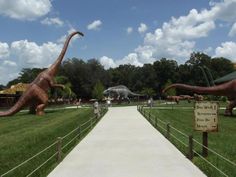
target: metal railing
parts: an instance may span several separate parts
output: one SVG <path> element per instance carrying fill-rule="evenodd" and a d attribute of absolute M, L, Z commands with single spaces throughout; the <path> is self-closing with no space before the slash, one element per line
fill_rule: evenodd
<path fill-rule="evenodd" d="M 101 113 L 100 117 L 95 117 L 97 116 L 92 117 L 88 120 L 85 122 L 81 124 L 71 131 L 62 137 L 58 137 L 57 140 L 36 154 L 14 167 L 9 170 L 1 175 L 0 176 L 1 177 L 6 177 L 13 174 L 13 172 L 20 168 L 24 165 L 30 162 L 31 162 L 38 157 L 42 155 L 46 152 L 50 150 L 56 150 L 56 152 L 53 152 L 48 158 L 29 173 L 24 176 L 29 177 L 30 177 L 38 171 L 46 164 L 51 160 L 55 158 L 57 161 L 57 163 L 60 163 L 61 161 L 65 156 L 66 155 L 63 155 L 63 150 L 65 150 L 73 142 L 75 142 L 75 145 L 73 147 L 80 141 L 86 136 L 86 132 L 87 134 L 98 122 L 104 115 L 106 113 L 107 109 L 106 107 L 102 107 L 101 109 Z M 70 137 L 70 138 L 67 143 L 63 145 L 63 141 L 65 141 L 65 140 Z M 64 153 L 69 152 L 69 151 L 72 147 L 70 147 L 70 149 L 65 152 Z M 71 137 L 69 136 L 74 135 Z"/>
<path fill-rule="evenodd" d="M 207 158 L 197 151 L 195 146 L 203 147 L 216 156 L 218 161 L 223 161 L 228 163 L 226 164 L 230 165 L 230 167 L 231 171 L 236 169 L 236 163 L 230 160 L 222 155 L 218 153 L 214 150 L 210 148 L 205 146 L 201 143 L 195 139 L 194 139 L 192 135 L 188 135 L 174 127 L 169 123 L 157 118 L 157 116 L 151 114 L 151 112 L 147 109 L 148 107 L 138 105 L 137 108 L 140 113 L 158 130 L 169 140 L 176 145 L 178 145 L 172 141 L 174 141 L 174 140 L 180 143 L 184 148 L 182 151 L 186 156 L 188 158 L 192 161 L 195 155 L 199 157 L 210 166 L 216 170 L 221 176 L 226 176 L 226 177 L 230 176 L 227 170 L 227 172 L 223 171 L 226 169 L 221 169 L 218 164 L 214 164 Z"/>

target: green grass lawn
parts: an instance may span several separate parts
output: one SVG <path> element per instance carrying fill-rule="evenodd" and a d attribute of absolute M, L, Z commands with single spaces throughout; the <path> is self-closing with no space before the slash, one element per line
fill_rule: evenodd
<path fill-rule="evenodd" d="M 219 121 L 219 132 L 211 133 L 208 134 L 208 146 L 215 151 L 227 158 L 236 163 L 236 116 L 231 118 L 223 116 L 223 110 L 220 110 Z M 169 109 L 165 110 L 165 109 L 152 108 L 152 109 L 147 108 L 146 111 L 151 112 L 151 115 L 155 116 L 165 122 L 176 128 L 184 133 L 188 135 L 193 135 L 194 139 L 202 143 L 202 133 L 193 130 L 193 109 L 181 109 L 175 106 L 173 110 Z M 208 160 L 212 162 L 223 171 L 230 176 L 235 177 L 236 175 L 236 167 L 233 166 L 222 160 L 210 152 L 209 153 Z M 200 167 L 208 176 L 217 177 L 221 175 L 208 165 L 199 157 L 195 154 L 193 161 L 196 165 Z M 176 136 L 182 141 L 188 145 L 188 138 L 184 137 L 174 130 L 170 129 L 171 133 Z M 172 138 L 171 140 L 182 152 L 186 154 L 187 148 Z M 201 146 L 194 143 L 195 150 L 199 153 L 201 153 Z M 159 124 L 165 128 L 166 124 L 162 124 L 159 120 Z M 167 132 L 161 129 L 157 128 L 164 134 Z M 193 104 L 189 104 L 190 107 Z"/>
<path fill-rule="evenodd" d="M 44 116 L 40 116 L 30 115 L 26 113 L 19 113 L 11 117 L 0 118 L 0 175 L 34 155 L 48 146 L 57 140 L 57 137 L 62 137 L 75 128 L 80 124 L 87 121 L 93 116 L 93 112 L 91 108 L 84 108 L 82 109 L 74 109 L 56 110 L 46 111 L 46 114 Z M 51 155 L 51 154 L 56 152 L 56 146 L 54 146 L 41 156 L 34 159 L 28 163 L 24 165 L 17 170 L 6 176 L 18 177 L 25 176 L 36 167 Z M 56 164 L 55 158 L 49 162 L 38 172 L 31 176 L 45 176 Z M 64 149 L 63 153 L 68 153 L 68 152 L 76 142 L 70 146 Z M 66 138 L 64 144 L 69 140 L 69 136 L 67 141 Z"/>

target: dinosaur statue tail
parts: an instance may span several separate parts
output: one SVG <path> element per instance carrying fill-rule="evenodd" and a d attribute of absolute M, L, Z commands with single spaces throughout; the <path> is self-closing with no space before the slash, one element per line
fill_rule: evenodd
<path fill-rule="evenodd" d="M 0 117 L 9 116 L 10 116 L 20 111 L 21 108 L 26 105 L 28 99 L 24 96 L 26 96 L 26 94 L 23 94 L 20 98 L 15 104 L 15 105 L 8 110 L 6 111 L 0 112 Z"/>
<path fill-rule="evenodd" d="M 218 96 L 227 96 L 227 91 L 229 95 L 232 91 L 230 90 L 232 82 L 228 82 L 230 83 L 227 83 L 215 86 L 210 87 L 206 87 L 194 86 L 183 84 L 173 84 L 169 86 L 162 91 L 162 93 L 164 93 L 168 90 L 172 88 L 178 88 L 191 91 L 200 94 L 210 94 Z"/>
<path fill-rule="evenodd" d="M 135 93 L 130 91 L 130 95 L 137 96 L 143 96 L 145 95 Z"/>

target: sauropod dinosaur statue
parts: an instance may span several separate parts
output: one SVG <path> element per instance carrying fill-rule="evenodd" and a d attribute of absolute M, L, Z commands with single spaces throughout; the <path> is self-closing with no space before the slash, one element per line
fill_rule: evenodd
<path fill-rule="evenodd" d="M 230 102 L 227 106 L 224 115 L 227 116 L 232 116 L 233 114 L 233 108 L 236 107 L 236 80 L 233 80 L 219 85 L 208 87 L 193 86 L 189 85 L 176 83 L 169 86 L 162 91 L 164 93 L 168 90 L 172 88 L 178 88 L 186 90 L 189 90 L 196 93 L 203 94 L 209 94 L 217 96 L 226 96 Z"/>
<path fill-rule="evenodd" d="M 137 96 L 142 96 L 144 95 L 137 94 L 130 91 L 126 86 L 122 85 L 117 85 L 119 86 L 110 87 L 103 92 L 104 95 L 117 95 L 117 99 L 123 98 L 127 100 L 128 100 L 129 104 L 130 102 L 130 100 L 128 96 L 130 95 Z"/>
<path fill-rule="evenodd" d="M 16 113 L 21 110 L 24 106 L 28 106 L 30 107 L 30 111 L 31 113 L 35 113 L 38 115 L 43 115 L 44 113 L 44 108 L 46 107 L 48 100 L 48 95 L 47 91 L 52 87 L 64 87 L 63 85 L 57 84 L 54 82 L 54 78 L 57 72 L 65 54 L 68 47 L 70 41 L 73 36 L 77 34 L 84 36 L 82 32 L 77 31 L 72 33 L 67 37 L 67 38 L 60 54 L 56 60 L 51 66 L 40 73 L 38 75 L 34 80 L 32 83 L 30 83 L 27 89 L 19 99 L 15 105 L 8 110 L 3 112 L 0 112 L 0 116 L 10 116 Z"/>
<path fill-rule="evenodd" d="M 167 100 L 177 102 L 175 103 L 179 104 L 179 101 L 183 98 L 180 96 L 167 96 Z"/>

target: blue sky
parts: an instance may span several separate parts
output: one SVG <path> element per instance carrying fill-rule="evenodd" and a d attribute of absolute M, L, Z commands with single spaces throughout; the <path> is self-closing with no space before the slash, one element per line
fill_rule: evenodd
<path fill-rule="evenodd" d="M 85 0 L 69 0 L 65 1 L 47 0 L 0 0 L 0 22 L 1 26 L 0 41 L 0 84 L 5 84 L 9 81 L 17 77 L 22 68 L 29 67 L 48 67 L 57 57 L 63 44 L 66 35 L 74 30 L 81 30 L 85 35 L 85 37 L 73 40 L 66 54 L 66 58 L 76 57 L 86 60 L 92 58 L 97 58 L 105 68 L 115 67 L 121 64 L 125 64 L 129 63 L 137 66 L 141 66 L 145 63 L 151 63 L 163 57 L 177 60 L 179 63 L 183 63 L 188 59 L 191 52 L 196 51 L 200 51 L 214 57 L 225 57 L 235 61 L 236 57 L 236 0 L 216 0 L 212 1 L 202 0 L 145 0 L 101 0 L 97 1 Z"/>

